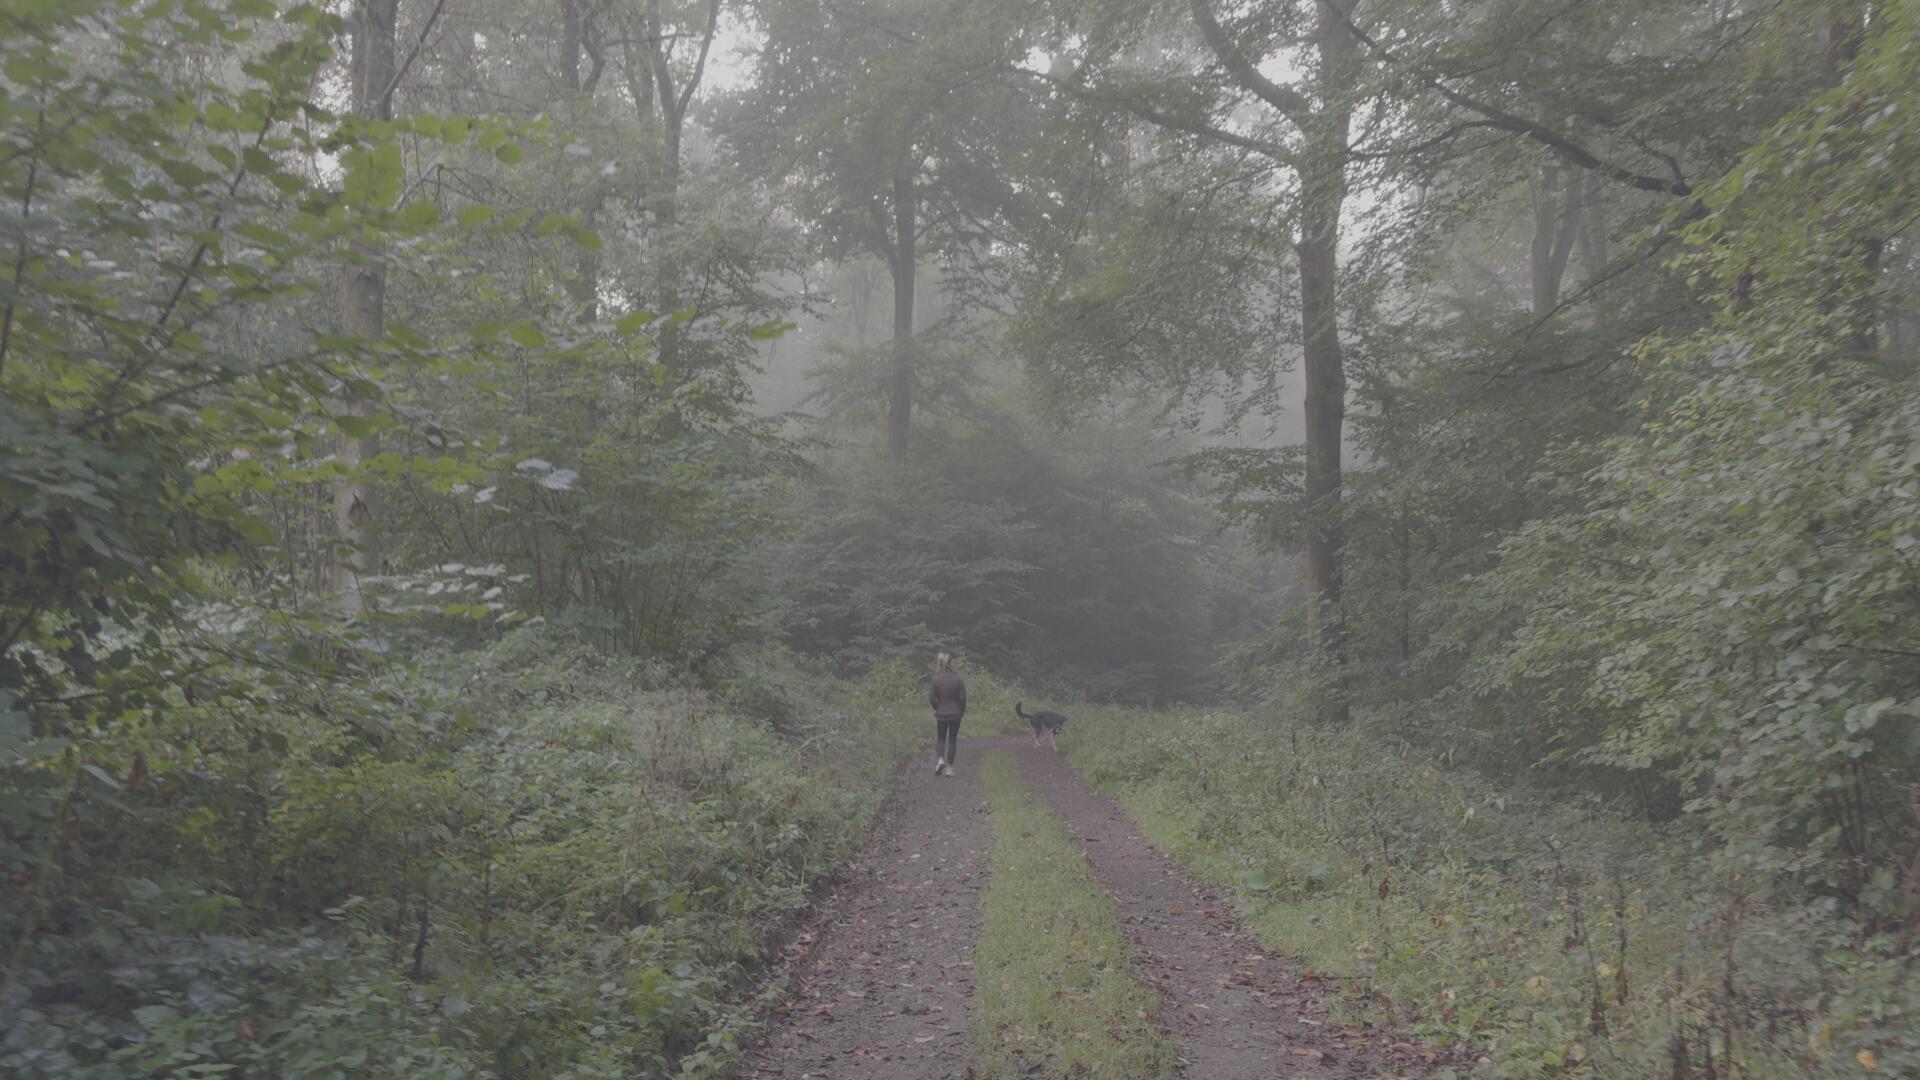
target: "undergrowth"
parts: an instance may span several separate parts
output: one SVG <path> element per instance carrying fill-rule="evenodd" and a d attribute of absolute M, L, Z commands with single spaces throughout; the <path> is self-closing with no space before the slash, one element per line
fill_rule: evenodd
<path fill-rule="evenodd" d="M 1008 752 L 996 749 L 987 755 L 980 775 L 992 812 L 991 876 L 985 895 L 982 931 L 974 951 L 978 992 L 972 1026 L 982 1077 L 1089 1076 L 1152 1080 L 1174 1076 L 1178 1065 L 1170 1035 L 1152 1018 L 1157 1012 L 1157 995 L 1131 971 L 1131 953 L 1113 904 L 1056 813 L 1041 804 L 1027 788 Z"/>
<path fill-rule="evenodd" d="M 113 800 L 88 796 L 67 818 L 58 897 L 35 922 L 19 906 L 3 920 L 11 953 L 0 981 L 0 1073 L 26 1080 L 176 1076 L 565 1078 L 720 1074 L 733 1060 L 768 933 L 799 912 L 865 835 L 893 761 L 918 731 L 899 710 L 911 676 L 886 669 L 851 687 L 814 681 L 777 658 L 744 663 L 706 692 L 531 630 L 476 653 L 450 654 L 338 688 L 321 710 L 283 709 L 238 720 L 209 710 L 105 772 L 120 787 Z"/>
<path fill-rule="evenodd" d="M 1920 980 L 1907 960 L 1859 949 L 1857 934 L 1816 902 L 1793 907 L 1769 901 L 1763 883 L 1718 873 L 1713 857 L 1679 825 L 1659 829 L 1615 815 L 1591 799 L 1499 785 L 1356 727 L 1336 732 L 1246 714 L 1138 711 L 1081 705 L 1071 710 L 1079 735 L 1060 744 L 1084 776 L 1127 809 L 1150 839 L 1197 875 L 1230 890 L 1247 921 L 1268 947 L 1297 956 L 1302 967 L 1347 977 L 1347 1009 L 1362 1013 L 1384 1009 L 1425 1037 L 1462 1041 L 1484 1055 L 1483 1071 L 1508 1076 L 1556 1075 L 1801 1077 L 1917 1074 L 1920 1062 Z"/>

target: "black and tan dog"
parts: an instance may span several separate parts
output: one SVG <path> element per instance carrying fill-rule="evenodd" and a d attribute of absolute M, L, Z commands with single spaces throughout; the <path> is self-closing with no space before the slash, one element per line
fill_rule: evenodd
<path fill-rule="evenodd" d="M 1016 715 L 1029 723 L 1033 731 L 1033 744 L 1037 747 L 1043 730 L 1047 735 L 1051 746 L 1057 753 L 1057 735 L 1059 730 L 1067 724 L 1068 718 L 1057 712 L 1043 710 L 1029 715 L 1022 710 L 1023 703 L 1017 702 L 1015 709 Z"/>

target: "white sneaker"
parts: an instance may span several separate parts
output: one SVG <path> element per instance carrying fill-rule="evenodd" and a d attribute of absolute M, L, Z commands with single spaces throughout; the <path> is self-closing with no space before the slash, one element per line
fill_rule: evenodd
<path fill-rule="evenodd" d="M 944 757 L 939 757 L 936 762 L 934 773 L 937 776 L 942 775 L 944 771 L 948 768 Z"/>
<path fill-rule="evenodd" d="M 949 763 L 944 765 L 943 776 L 952 777 L 956 775 L 954 767 Z"/>

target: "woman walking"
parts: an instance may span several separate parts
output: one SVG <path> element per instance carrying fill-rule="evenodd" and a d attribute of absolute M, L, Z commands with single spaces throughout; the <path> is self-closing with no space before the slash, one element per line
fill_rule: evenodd
<path fill-rule="evenodd" d="M 936 724 L 936 756 L 935 775 L 954 776 L 953 764 L 957 756 L 958 730 L 966 708 L 966 691 L 964 682 L 953 669 L 952 657 L 943 651 L 936 657 L 936 672 L 932 679 L 928 699 L 933 708 Z"/>

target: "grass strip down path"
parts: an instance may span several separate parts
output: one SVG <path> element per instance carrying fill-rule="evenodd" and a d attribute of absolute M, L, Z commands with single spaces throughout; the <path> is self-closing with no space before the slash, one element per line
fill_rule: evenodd
<path fill-rule="evenodd" d="M 990 880 L 985 895 L 982 931 L 975 948 L 976 1006 L 973 1030 L 981 1077 L 1088 1076 L 1154 1080 L 1176 1076 L 1178 1059 L 1170 1033 L 1154 1019 L 1160 1007 L 1156 993 L 1136 975 L 1130 947 L 1112 902 L 1058 815 L 1033 796 L 1008 752 L 995 749 L 983 759 L 981 779 L 991 810 Z"/>

